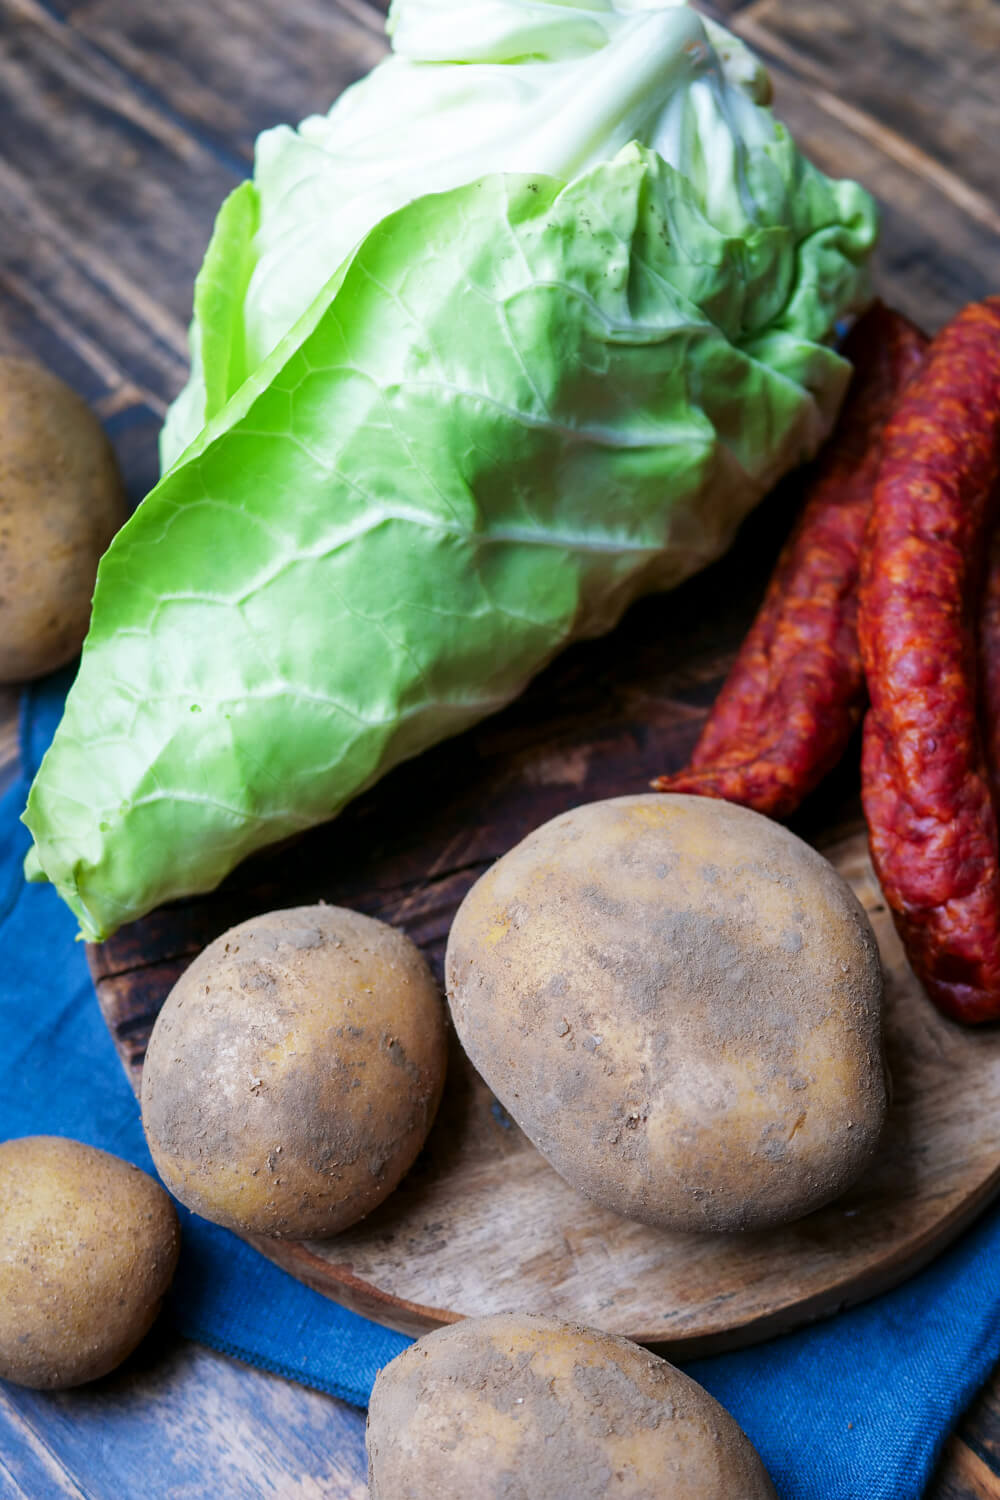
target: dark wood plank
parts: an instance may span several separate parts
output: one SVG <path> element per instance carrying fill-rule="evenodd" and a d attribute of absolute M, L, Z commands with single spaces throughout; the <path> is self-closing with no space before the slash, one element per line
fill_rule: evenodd
<path fill-rule="evenodd" d="M 129 378 L 164 400 L 173 395 L 185 376 L 192 279 L 219 201 L 240 177 L 165 114 L 136 96 L 119 68 L 84 50 L 66 27 L 35 13 L 10 25 L 10 0 L 3 0 L 8 23 L 0 27 L 0 137 L 17 145 L 0 160 L 0 193 L 4 205 L 6 274 L 23 297 L 32 293 L 109 354 Z"/>
<path fill-rule="evenodd" d="M 927 1500 L 1000 1500 L 1000 1366 L 958 1423 L 955 1432 L 946 1444 L 936 1473 L 927 1491 Z"/>
<path fill-rule="evenodd" d="M 326 110 L 346 86 L 373 66 L 387 50 L 384 12 L 367 0 L 300 0 L 294 6 L 275 0 L 249 5 L 243 0 L 221 0 L 209 7 L 197 0 L 175 0 L 159 8 L 143 5 L 124 7 L 119 0 L 58 0 L 52 8 L 88 46 L 122 68 L 133 82 L 133 90 L 182 122 L 183 128 L 225 155 L 228 164 L 236 157 L 249 166 L 256 136 L 264 128 Z"/>
<path fill-rule="evenodd" d="M 959 1438 L 953 1438 L 947 1444 L 940 1469 L 927 1492 L 926 1500 L 1000 1500 L 1000 1475 Z"/>
<path fill-rule="evenodd" d="M 19 755 L 17 725 L 17 715 L 18 695 L 16 688 L 7 686 L 0 686 L 0 796 L 16 776 L 19 763 Z"/>
<path fill-rule="evenodd" d="M 973 1403 L 961 1422 L 959 1432 L 963 1440 L 995 1474 L 1000 1475 L 1000 1367 L 991 1380 Z"/>
<path fill-rule="evenodd" d="M 753 3 L 753 0 L 705 0 L 705 3 L 699 3 L 697 7 L 723 21 L 731 23 L 731 18 L 738 12 Z"/>
<path fill-rule="evenodd" d="M 0 1384 L 0 1495 L 33 1500 L 113 1500 L 141 1496 L 146 1500 L 177 1500 L 211 1495 L 219 1500 L 242 1500 L 249 1496 L 273 1496 L 291 1500 L 365 1500 L 364 1413 L 333 1398 L 179 1340 L 161 1325 L 125 1365 L 102 1381 L 64 1393 L 38 1393 Z"/>
<path fill-rule="evenodd" d="M 897 0 L 882 6 L 867 0 L 839 0 L 835 7 L 821 0 L 758 0 L 740 11 L 734 27 L 749 41 L 764 40 L 801 74 L 836 98 L 842 107 L 853 108 L 877 123 L 880 138 L 889 151 L 906 149 L 912 161 L 922 157 L 945 196 L 958 193 L 968 209 L 975 203 L 997 223 L 997 176 L 994 153 L 997 136 L 997 60 L 1000 55 L 1000 6 L 980 0 Z"/>

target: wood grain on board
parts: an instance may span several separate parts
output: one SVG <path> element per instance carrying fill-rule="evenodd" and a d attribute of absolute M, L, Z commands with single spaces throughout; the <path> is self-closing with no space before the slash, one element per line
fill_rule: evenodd
<path fill-rule="evenodd" d="M 0 0 L 0 348 L 32 353 L 70 380 L 107 422 L 135 501 L 153 481 L 158 420 L 184 377 L 191 288 L 219 201 L 247 169 L 256 131 L 319 109 L 382 53 L 380 6 L 361 0 L 225 0 Z M 715 0 L 711 7 L 764 54 L 774 73 L 777 108 L 804 147 L 828 171 L 856 176 L 877 194 L 884 213 L 879 275 L 882 294 L 930 328 L 1000 281 L 997 49 L 998 10 L 989 0 L 842 0 L 834 7 L 791 0 Z M 91 1496 L 196 1492 L 353 1497 L 363 1495 L 362 1417 L 338 1403 L 161 1335 L 148 1357 L 89 1390 L 59 1397 L 0 1390 L 0 1493 Z M 560 797 L 599 795 L 601 757 L 620 753 L 608 726 L 627 721 L 640 759 L 657 742 L 667 764 L 678 762 L 720 679 L 755 588 L 731 562 L 715 594 L 703 619 L 670 614 L 697 596 L 638 606 L 617 638 L 622 677 L 608 682 L 614 641 L 582 648 L 509 714 L 476 732 L 475 751 L 488 775 L 506 764 L 535 765 L 537 808 L 556 810 Z M 398 886 L 377 893 L 407 920 L 419 905 L 430 942 L 463 884 L 503 848 L 504 829 L 453 792 L 461 767 L 444 749 L 434 775 L 454 846 L 436 869 L 418 868 L 420 820 L 436 809 L 412 809 L 414 852 Z M 992 1385 L 958 1431 L 931 1492 L 938 1500 L 1000 1495 L 1000 1384 Z M 805 836 L 842 833 L 853 815 L 849 770 L 799 822 Z M 592 671 L 605 671 L 610 713 L 584 756 L 573 729 Z M 167 912 L 163 930 L 143 937 L 163 945 L 162 983 L 198 937 L 190 918 Z M 780 498 L 761 514 L 756 570 L 764 576 L 767 547 L 788 520 Z M 0 701 L 0 778 L 9 774 L 16 743 L 9 699 Z M 553 737 L 547 759 L 530 740 L 531 715 L 546 713 Z M 393 838 L 364 806 L 354 813 L 356 837 Z M 629 675 L 634 652 L 668 693 L 658 698 Z M 677 640 L 689 644 L 699 671 L 687 670 Z M 142 1003 L 138 996 L 133 1053 L 141 1047 Z M 311 1435 L 309 1457 L 294 1446 L 298 1429 Z M 274 871 L 273 905 L 283 902 L 286 889 Z M 557 680 L 564 700 L 543 702 Z M 221 900 L 242 900 L 238 880 Z M 149 1474 L 154 1451 L 163 1487 Z M 205 929 L 225 914 L 210 906 Z"/>

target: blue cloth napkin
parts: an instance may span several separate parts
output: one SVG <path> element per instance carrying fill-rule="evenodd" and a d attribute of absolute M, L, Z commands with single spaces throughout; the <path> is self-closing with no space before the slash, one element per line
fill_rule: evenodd
<path fill-rule="evenodd" d="M 922 1495 L 947 1432 L 1000 1356 L 1000 1210 L 994 1210 L 932 1267 L 888 1295 L 812 1328 L 743 1352 L 692 1363 L 686 1369 L 731 1411 L 759 1450 L 782 1500 L 911 1500 Z M 27 693 L 22 716 L 22 777 L 0 801 L 0 1139 L 38 1133 L 64 1134 L 120 1154 L 152 1172 L 136 1104 L 100 1015 L 73 919 L 49 887 L 24 885 L 20 865 L 29 841 L 19 821 L 29 782 L 58 721 L 68 680 L 64 674 Z M 182 1211 L 183 1251 L 169 1311 L 184 1336 L 364 1406 L 377 1371 L 410 1341 L 355 1315 L 302 1286 L 228 1233 Z"/>

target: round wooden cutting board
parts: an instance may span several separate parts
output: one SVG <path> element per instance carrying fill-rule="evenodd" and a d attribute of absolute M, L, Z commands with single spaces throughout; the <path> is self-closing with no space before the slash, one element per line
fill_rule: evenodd
<path fill-rule="evenodd" d="M 513 1309 L 551 1312 L 690 1355 L 752 1342 L 864 1299 L 902 1279 L 939 1251 L 1000 1188 L 1000 1028 L 964 1030 L 938 1016 L 909 972 L 870 868 L 857 802 L 857 756 L 852 754 L 793 826 L 831 858 L 868 908 L 879 940 L 887 980 L 885 1042 L 894 1090 L 888 1125 L 874 1166 L 845 1197 L 793 1225 L 750 1235 L 670 1234 L 598 1209 L 559 1179 L 505 1113 L 464 1058 L 454 1038 L 444 1102 L 425 1149 L 401 1187 L 367 1220 L 328 1242 L 254 1242 L 261 1251 L 318 1290 L 386 1324 L 413 1334 L 466 1315 Z M 321 899 L 367 911 L 403 928 L 422 946 L 439 976 L 448 927 L 461 898 L 483 869 L 535 826 L 572 804 L 644 790 L 655 773 L 681 766 L 752 613 L 796 500 L 793 483 L 763 506 L 725 561 L 678 591 L 637 606 L 612 636 L 571 650 L 503 714 L 395 772 L 332 824 L 249 862 L 214 895 L 161 910 L 89 951 L 100 1004 L 126 1068 L 137 1085 L 148 1032 L 172 983 L 204 943 L 254 912 Z"/>

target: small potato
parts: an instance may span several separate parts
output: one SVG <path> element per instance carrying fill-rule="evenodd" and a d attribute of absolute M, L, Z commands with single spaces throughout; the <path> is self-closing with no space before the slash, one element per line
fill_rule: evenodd
<path fill-rule="evenodd" d="M 131 1353 L 152 1325 L 174 1273 L 181 1245 L 176 1210 L 164 1190 L 142 1170 L 108 1153 L 66 1138 L 42 1136 L 10 1140 L 0 1145 L 0 1378 L 38 1389 L 62 1389 L 91 1381 L 112 1370 Z"/>
<path fill-rule="evenodd" d="M 158 1170 L 171 1191 L 194 1212 L 240 1232 L 287 1238 L 323 1237 L 335 1234 L 371 1211 L 398 1184 L 424 1143 L 440 1099 L 447 1060 L 443 1002 L 422 955 L 404 935 L 383 923 L 343 908 L 319 905 L 265 914 L 236 926 L 208 946 L 172 989 L 153 1028 L 142 1074 L 142 1117 L 148 1143 Z"/>
<path fill-rule="evenodd" d="M 827 860 L 783 827 L 744 808 L 704 798 L 649 794 L 584 805 L 543 825 L 493 866 L 470 891 L 455 918 L 445 963 L 448 993 L 457 1033 L 473 1063 L 512 1117 L 562 1176 L 593 1200 L 628 1217 L 667 1229 L 744 1231 L 790 1221 L 833 1199 L 860 1175 L 876 1148 L 887 1107 L 880 1032 L 882 982 L 877 944 L 861 904 Z"/>
<path fill-rule="evenodd" d="M 370 1405 L 367 1428 L 370 1500 L 437 1500 L 458 1496 L 481 1500 L 605 1500 L 774 1500 L 775 1492 L 756 1451 L 732 1417 L 706 1391 L 667 1362 L 627 1340 L 544 1316 L 503 1314 L 464 1321 L 422 1337 L 378 1373 Z"/>
<path fill-rule="evenodd" d="M 87 632 L 98 561 L 127 515 L 125 495 L 112 449 L 96 417 L 67 385 L 47 370 L 25 361 L 0 358 L 0 682 L 8 683 L 44 675 L 74 658 Z"/>

